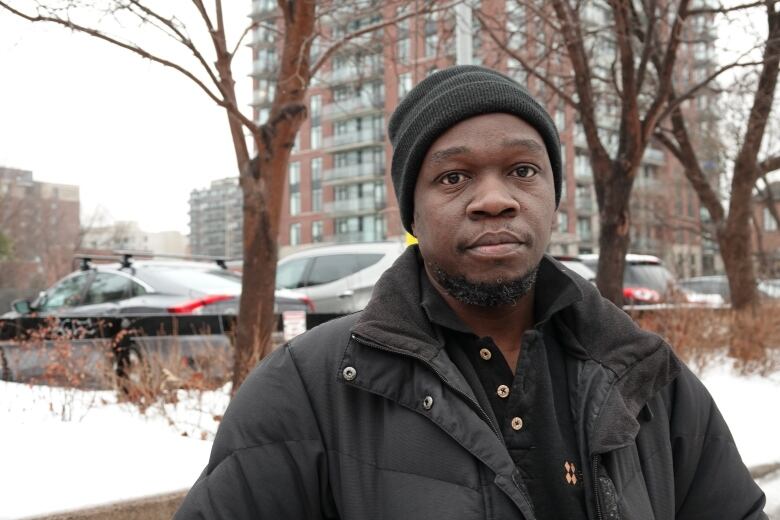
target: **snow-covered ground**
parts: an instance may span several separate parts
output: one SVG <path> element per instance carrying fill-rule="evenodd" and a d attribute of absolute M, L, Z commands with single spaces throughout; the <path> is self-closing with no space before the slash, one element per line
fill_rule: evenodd
<path fill-rule="evenodd" d="M 0 519 L 14 519 L 184 489 L 191 485 L 207 462 L 213 436 L 218 424 L 214 417 L 222 414 L 227 403 L 226 390 L 199 394 L 180 393 L 180 401 L 175 405 L 153 407 L 142 414 L 133 405 L 118 403 L 113 392 L 82 392 L 0 382 Z M 776 415 L 780 398 L 780 372 L 766 377 L 737 375 L 726 360 L 718 360 L 700 374 L 729 423 L 746 464 L 751 467 L 761 464 L 780 462 L 780 428 Z M 780 471 L 759 483 L 767 494 L 770 518 L 780 519 Z"/>

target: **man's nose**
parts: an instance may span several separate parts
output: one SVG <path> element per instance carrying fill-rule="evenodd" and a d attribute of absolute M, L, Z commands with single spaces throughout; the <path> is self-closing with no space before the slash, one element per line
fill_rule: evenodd
<path fill-rule="evenodd" d="M 519 203 L 512 194 L 504 179 L 493 175 L 480 178 L 476 184 L 474 196 L 467 206 L 467 211 L 470 218 L 499 217 L 512 217 L 516 215 L 519 209 Z"/>

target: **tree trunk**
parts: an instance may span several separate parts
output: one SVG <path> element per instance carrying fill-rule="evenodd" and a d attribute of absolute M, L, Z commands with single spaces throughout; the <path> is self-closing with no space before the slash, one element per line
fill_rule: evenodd
<path fill-rule="evenodd" d="M 623 289 L 623 275 L 625 267 L 625 259 L 630 243 L 630 214 L 629 203 L 632 185 L 632 177 L 625 172 L 613 173 L 608 189 L 597 187 L 597 195 L 599 199 L 599 213 L 600 227 L 599 246 L 600 250 L 597 271 L 597 284 L 602 295 L 618 306 L 622 306 L 624 302 Z"/>
<path fill-rule="evenodd" d="M 728 216 L 724 226 L 718 228 L 717 235 L 720 249 L 730 288 L 732 309 L 741 309 L 756 306 L 758 302 L 757 282 L 751 253 L 752 247 L 750 236 L 750 221 L 752 210 L 751 196 L 752 190 L 752 176 L 735 169 L 732 184 L 732 190 Z"/>

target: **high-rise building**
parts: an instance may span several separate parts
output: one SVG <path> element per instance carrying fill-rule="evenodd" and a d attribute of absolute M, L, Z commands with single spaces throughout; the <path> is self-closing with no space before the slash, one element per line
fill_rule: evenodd
<path fill-rule="evenodd" d="M 192 190 L 189 201 L 190 231 L 189 237 L 191 253 L 195 255 L 207 255 L 228 258 L 241 258 L 243 253 L 242 222 L 242 193 L 237 178 L 226 178 L 212 182 L 208 188 Z"/>
<path fill-rule="evenodd" d="M 291 157 L 279 238 L 282 249 L 318 242 L 372 241 L 404 236 L 388 169 L 392 151 L 385 134 L 388 118 L 403 96 L 420 80 L 442 68 L 459 63 L 482 64 L 504 72 L 521 82 L 544 104 L 560 129 L 565 176 L 557 226 L 549 250 L 560 255 L 598 251 L 599 221 L 592 171 L 583 131 L 576 110 L 556 97 L 549 87 L 526 72 L 519 62 L 501 51 L 469 9 L 478 9 L 500 24 L 508 44 L 531 59 L 543 60 L 549 77 L 562 78 L 571 73 L 567 60 L 554 46 L 550 25 L 543 22 L 537 12 L 523 7 L 519 2 L 484 0 L 470 5 L 413 17 L 353 39 L 341 47 L 315 77 L 307 95 L 309 116 L 302 126 Z M 681 275 L 700 274 L 702 261 L 698 200 L 688 185 L 677 162 L 659 144 L 652 144 L 645 153 L 632 200 L 632 251 L 658 255 Z M 266 122 L 274 95 L 280 50 L 272 27 L 280 22 L 276 1 L 254 0 L 252 18 L 259 23 L 253 37 L 254 61 L 253 70 L 255 119 Z M 347 33 L 403 14 L 402 2 L 391 4 L 368 0 L 336 8 L 320 21 L 330 42 Z M 690 28 L 707 36 L 681 53 L 680 68 L 684 85 L 702 79 L 712 67 L 712 41 L 706 27 Z M 614 94 L 607 91 L 600 96 L 597 118 L 607 150 L 615 153 L 619 137 L 619 106 Z M 591 55 L 594 72 L 610 77 L 617 50 L 609 31 L 601 31 Z M 597 1 L 589 1 L 580 11 L 588 23 L 603 24 L 609 15 L 609 9 Z M 323 50 L 318 38 L 311 49 L 314 58 Z"/>

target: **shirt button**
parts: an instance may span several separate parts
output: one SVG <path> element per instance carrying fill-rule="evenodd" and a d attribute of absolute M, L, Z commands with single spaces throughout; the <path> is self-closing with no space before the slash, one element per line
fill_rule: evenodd
<path fill-rule="evenodd" d="M 480 356 L 485 360 L 490 360 L 492 356 L 492 354 L 490 350 L 486 348 L 482 348 L 480 351 Z"/>
<path fill-rule="evenodd" d="M 511 427 L 516 431 L 518 431 L 522 429 L 523 425 L 523 420 L 519 417 L 514 417 L 511 421 Z"/>
<path fill-rule="evenodd" d="M 497 389 L 497 395 L 501 398 L 505 398 L 509 396 L 510 391 L 507 385 L 499 385 Z"/>

